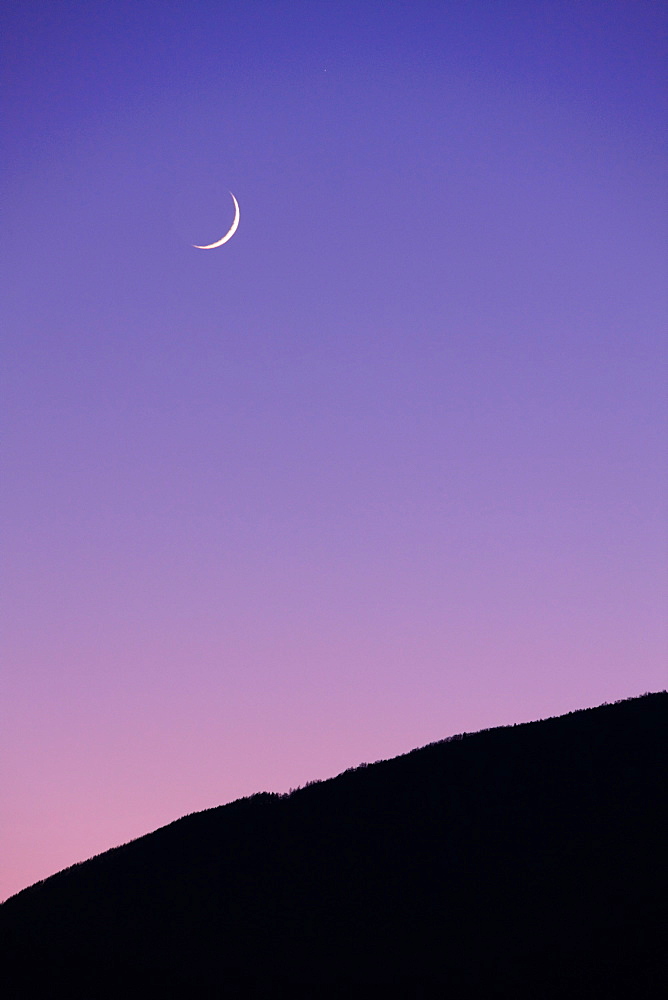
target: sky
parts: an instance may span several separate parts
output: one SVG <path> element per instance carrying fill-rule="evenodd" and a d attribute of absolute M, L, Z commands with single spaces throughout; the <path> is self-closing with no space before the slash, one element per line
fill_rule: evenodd
<path fill-rule="evenodd" d="M 425 0 L 189 0 L 6 0 L 2 8 L 5 145 L 2 172 L 2 677 L 0 687 L 2 898 L 64 867 L 191 813 L 262 790 L 282 791 L 458 733 L 551 716 L 667 687 L 666 374 L 667 350 L 666 7 L 656 2 Z M 224 247 L 202 251 L 233 223 L 232 191 L 240 204 L 240 228 Z"/>

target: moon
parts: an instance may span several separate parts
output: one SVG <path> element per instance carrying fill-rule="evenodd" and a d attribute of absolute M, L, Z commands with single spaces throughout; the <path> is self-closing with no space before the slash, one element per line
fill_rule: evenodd
<path fill-rule="evenodd" d="M 235 208 L 235 216 L 232 225 L 226 234 L 219 240 L 209 245 L 201 246 L 197 245 L 193 245 L 194 248 L 201 249 L 213 249 L 221 246 L 230 240 L 238 228 L 240 216 L 239 205 L 234 195 L 230 192 Z"/>

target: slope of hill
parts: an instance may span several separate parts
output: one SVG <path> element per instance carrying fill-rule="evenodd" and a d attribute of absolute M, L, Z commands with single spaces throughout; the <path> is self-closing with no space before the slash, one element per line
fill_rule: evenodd
<path fill-rule="evenodd" d="M 366 996 L 375 985 L 396 996 L 639 997 L 659 995 L 659 985 L 668 981 L 666 827 L 668 693 L 662 692 L 538 722 L 455 737 L 391 760 L 357 768 L 284 796 L 264 793 L 185 818 L 34 885 L 0 906 L 0 974 L 13 997 L 230 996 L 318 996 L 325 986 L 342 996 Z"/>

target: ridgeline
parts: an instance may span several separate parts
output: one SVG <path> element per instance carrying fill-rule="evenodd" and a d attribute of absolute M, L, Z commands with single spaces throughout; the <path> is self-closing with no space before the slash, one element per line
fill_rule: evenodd
<path fill-rule="evenodd" d="M 668 900 L 666 834 L 668 695 L 666 691 L 542 721 L 453 737 L 390 760 L 362 766 L 285 795 L 263 793 L 181 819 L 150 834 L 59 873 L 19 893 L 0 906 L 0 980 L 4 996 L 13 998 L 240 997 L 416 997 L 638 998 L 659 996 L 668 981 Z"/>

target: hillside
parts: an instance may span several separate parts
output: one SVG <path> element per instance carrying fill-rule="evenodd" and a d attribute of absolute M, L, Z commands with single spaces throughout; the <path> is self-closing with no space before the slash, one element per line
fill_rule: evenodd
<path fill-rule="evenodd" d="M 393 996 L 638 997 L 659 995 L 659 985 L 668 981 L 666 843 L 668 694 L 663 692 L 542 721 L 454 737 L 393 759 L 358 768 L 283 796 L 264 793 L 185 818 L 34 885 L 0 905 L 0 974 L 12 997 L 243 996 L 319 996 L 324 986 L 342 996 L 368 996 L 375 986 Z"/>

